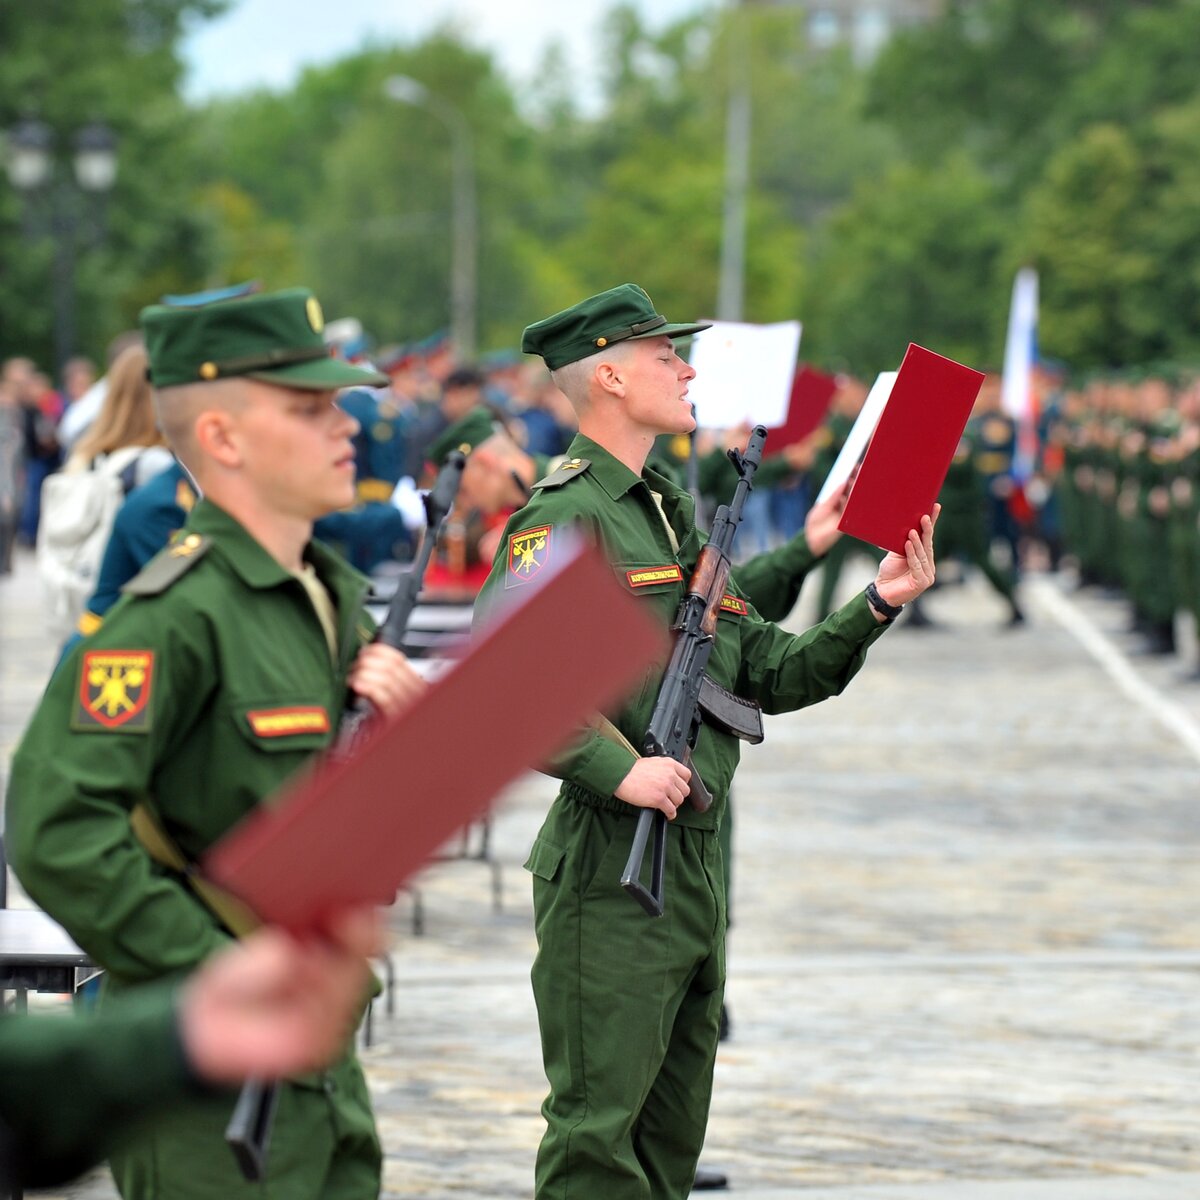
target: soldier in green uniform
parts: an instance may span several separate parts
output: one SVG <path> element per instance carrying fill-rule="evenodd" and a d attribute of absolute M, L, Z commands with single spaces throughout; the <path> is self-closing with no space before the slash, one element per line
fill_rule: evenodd
<path fill-rule="evenodd" d="M 269 1079 L 321 1068 L 339 1055 L 358 1014 L 369 976 L 368 957 L 381 952 L 381 924 L 375 911 L 345 914 L 325 938 L 297 940 L 276 929 L 264 928 L 205 962 L 180 988 L 168 982 L 131 992 L 96 1015 L 0 1019 L 0 1194 L 17 1187 L 45 1187 L 66 1181 L 97 1163 L 136 1123 L 165 1108 L 185 1105 L 209 1089 L 240 1083 L 250 1077 Z"/>
<path fill-rule="evenodd" d="M 1009 625 L 1020 625 L 1025 619 L 1016 597 L 1016 587 L 1012 569 L 998 565 L 992 557 L 987 513 L 988 480 L 976 461 L 976 439 L 979 431 L 969 424 L 961 436 L 946 475 L 939 498 L 946 515 L 939 528 L 939 551 L 944 563 L 950 556 L 978 568 L 998 595 L 1004 599 L 1009 609 Z"/>
<path fill-rule="evenodd" d="M 530 852 L 538 952 L 532 974 L 550 1093 L 542 1109 L 548 1125 L 536 1162 L 536 1196 L 541 1200 L 571 1196 L 671 1200 L 689 1194 L 706 1125 L 724 980 L 725 893 L 718 831 L 739 752 L 736 738 L 710 726 L 701 731 L 692 764 L 716 799 L 704 814 L 686 805 L 690 768 L 666 758 L 641 758 L 630 746 L 640 743 L 657 692 L 658 668 L 649 667 L 641 690 L 610 717 L 616 737 L 589 728 L 552 765 L 564 784 Z M 511 517 L 479 607 L 480 616 L 550 568 L 573 530 L 581 530 L 607 554 L 620 581 L 667 624 L 672 619 L 701 547 L 689 494 L 643 464 L 657 436 L 691 431 L 694 422 L 686 396 L 693 369 L 676 354 L 673 339 L 705 327 L 667 323 L 641 288 L 625 283 L 526 328 L 522 348 L 542 356 L 579 415 L 580 429 L 561 468 L 535 485 L 530 503 Z M 904 555 L 887 555 L 873 584 L 820 625 L 796 637 L 761 619 L 734 582 L 723 604 L 708 671 L 716 683 L 772 713 L 796 709 L 842 691 L 897 611 L 933 582 L 932 519 L 924 518 L 922 532 L 911 531 Z M 658 808 L 670 818 L 663 918 L 649 918 L 618 886 L 640 808 Z"/>
<path fill-rule="evenodd" d="M 334 402 L 337 387 L 379 377 L 327 356 L 320 305 L 305 288 L 188 308 L 150 307 L 141 315 L 162 428 L 203 495 L 177 539 L 124 587 L 125 596 L 58 668 L 14 758 L 7 808 L 7 850 L 25 889 L 106 972 L 108 994 L 188 972 L 229 941 L 235 922 L 191 891 L 186 866 L 329 743 L 351 689 L 388 713 L 411 701 L 424 685 L 402 654 L 370 640 L 363 604 L 368 581 L 310 537 L 315 519 L 354 500 L 353 421 Z M 299 1078 L 282 1087 L 265 1187 L 245 1183 L 221 1141 L 233 1098 L 217 1095 L 168 1116 L 112 1157 L 113 1173 L 125 1197 L 374 1197 L 379 1189 L 380 1151 L 362 1071 L 349 1050 L 329 1071 Z"/>

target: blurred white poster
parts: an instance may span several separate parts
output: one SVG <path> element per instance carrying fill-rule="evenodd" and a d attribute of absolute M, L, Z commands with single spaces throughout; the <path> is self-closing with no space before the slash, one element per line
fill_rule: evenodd
<path fill-rule="evenodd" d="M 720 321 L 693 337 L 688 360 L 698 373 L 688 389 L 688 398 L 695 406 L 698 426 L 716 429 L 735 427 L 745 423 L 776 427 L 785 423 L 801 337 L 801 322 L 793 321 L 765 325 Z"/>

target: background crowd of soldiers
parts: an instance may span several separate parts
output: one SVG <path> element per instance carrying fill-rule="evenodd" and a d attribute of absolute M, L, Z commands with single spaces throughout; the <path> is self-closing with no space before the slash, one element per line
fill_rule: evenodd
<path fill-rule="evenodd" d="M 1010 625 L 1024 621 L 1018 585 L 1023 569 L 1073 566 L 1081 586 L 1104 588 L 1128 601 L 1130 626 L 1145 653 L 1172 654 L 1196 643 L 1188 634 L 1200 620 L 1200 368 L 1161 367 L 1112 371 L 1077 380 L 1063 364 L 1043 363 L 1035 378 L 1036 426 L 1025 434 L 1002 406 L 1000 373 L 989 372 L 945 481 L 938 541 L 947 584 L 977 569 L 1007 605 Z M 457 362 L 448 338 L 440 335 L 370 354 L 360 333 L 335 338 L 334 349 L 352 360 L 369 359 L 390 378 L 387 387 L 344 392 L 342 402 L 357 419 L 358 506 L 345 522 L 332 519 L 324 529 L 357 567 L 366 571 L 411 557 L 422 519 L 417 489 L 428 484 L 440 438 L 470 414 L 482 415 L 547 471 L 574 434 L 574 414 L 541 365 L 513 353 L 498 353 L 470 365 Z M 36 489 L 68 448 L 55 442 L 52 415 L 60 418 L 83 393 L 77 362 L 59 388 L 27 386 L 38 375 L 27 359 L 9 359 L 0 372 L 0 573 L 9 568 L 13 544 L 32 543 L 36 533 Z M 810 437 L 767 459 L 747 513 L 740 550 L 747 555 L 794 537 L 867 396 L 869 382 L 842 373 L 825 419 Z M 439 584 L 473 592 L 486 574 L 495 532 L 507 515 L 460 509 L 447 524 L 433 579 Z M 744 429 L 697 434 L 697 487 L 713 506 L 726 490 L 723 447 L 744 442 Z M 832 611 L 843 564 L 857 554 L 878 560 L 876 548 L 844 538 L 827 556 L 814 595 L 814 620 Z M 657 458 L 686 479 L 691 448 L 686 437 L 664 440 Z M 915 628 L 929 621 L 919 604 L 907 622 Z M 1200 663 L 1190 662 L 1188 675 L 1200 679 Z"/>

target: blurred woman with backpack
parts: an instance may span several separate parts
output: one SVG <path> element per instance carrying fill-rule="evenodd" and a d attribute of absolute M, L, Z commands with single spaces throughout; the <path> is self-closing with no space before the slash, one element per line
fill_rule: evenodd
<path fill-rule="evenodd" d="M 127 348 L 117 357 L 109 370 L 105 400 L 95 420 L 77 442 L 63 468 L 65 472 L 94 469 L 98 459 L 105 460 L 118 453 L 124 461 L 138 461 L 131 486 L 140 486 L 174 461 L 158 426 L 152 388 L 146 376 L 147 356 L 141 344 Z"/>
<path fill-rule="evenodd" d="M 128 493 L 172 465 L 174 459 L 158 426 L 144 347 L 137 345 L 122 351 L 109 368 L 105 400 L 94 422 L 76 444 L 62 470 L 46 479 L 42 493 L 42 511 L 37 543 L 37 558 L 51 630 L 62 640 L 71 634 L 95 585 L 99 567 L 115 515 Z"/>

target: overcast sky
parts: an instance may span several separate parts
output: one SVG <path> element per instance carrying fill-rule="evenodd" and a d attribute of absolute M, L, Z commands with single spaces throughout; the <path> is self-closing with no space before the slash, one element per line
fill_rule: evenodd
<path fill-rule="evenodd" d="M 545 45 L 556 39 L 564 44 L 573 64 L 578 65 L 581 49 L 613 4 L 602 0 L 279 0 L 235 0 L 226 15 L 197 25 L 182 46 L 189 69 L 187 96 L 198 100 L 260 86 L 287 87 L 304 66 L 332 61 L 360 49 L 369 37 L 411 44 L 445 22 L 454 21 L 470 42 L 494 53 L 503 70 L 516 85 L 528 81 Z M 686 14 L 715 7 L 723 0 L 632 0 L 654 30 Z"/>

